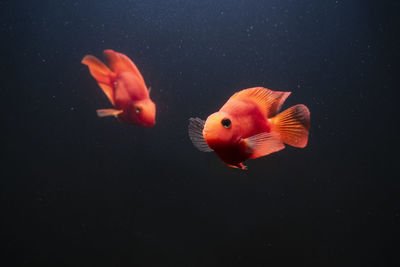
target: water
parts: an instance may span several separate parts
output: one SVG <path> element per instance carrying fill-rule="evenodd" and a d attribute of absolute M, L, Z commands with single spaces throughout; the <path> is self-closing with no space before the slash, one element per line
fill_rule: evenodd
<path fill-rule="evenodd" d="M 400 6 L 395 0 L 381 3 L 370 1 L 121 1 L 0 1 L 1 65 L 2 132 L 1 219 L 2 253 L 9 266 L 378 266 L 396 266 L 400 227 L 400 181 L 394 174 L 397 148 L 397 98 L 393 97 L 398 88 L 399 39 L 395 16 Z M 256 86 L 292 92 L 283 108 L 302 103 L 312 111 L 309 144 L 305 149 L 288 148 L 264 158 L 247 161 L 248 171 L 233 169 L 222 164 L 215 154 L 203 153 L 193 147 L 187 135 L 188 118 L 193 117 L 205 118 L 219 109 L 235 91 Z M 151 97 L 157 105 L 157 125 L 151 129 L 119 124 L 114 118 L 97 118 L 95 109 L 112 107 L 80 60 L 89 53 L 101 58 L 102 50 L 109 48 L 127 54 L 139 67 L 148 85 L 152 88 Z"/>

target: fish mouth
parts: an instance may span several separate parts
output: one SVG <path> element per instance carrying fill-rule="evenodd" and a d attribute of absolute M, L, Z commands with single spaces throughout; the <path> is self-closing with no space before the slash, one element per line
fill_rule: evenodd
<path fill-rule="evenodd" d="M 152 128 L 156 123 L 154 120 L 153 122 L 144 124 L 144 126 L 148 128 Z"/>
<path fill-rule="evenodd" d="M 209 132 L 203 130 L 203 137 L 205 140 L 210 137 L 210 136 Z"/>
<path fill-rule="evenodd" d="M 203 137 L 207 143 L 212 142 L 218 140 L 218 135 L 214 133 L 210 132 L 212 133 L 205 131 L 203 131 Z"/>

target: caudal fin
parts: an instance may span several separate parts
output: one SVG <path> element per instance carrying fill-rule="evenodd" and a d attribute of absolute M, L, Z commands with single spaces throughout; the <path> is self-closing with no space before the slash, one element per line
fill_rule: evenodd
<path fill-rule="evenodd" d="M 107 66 L 98 59 L 95 57 L 90 55 L 86 55 L 82 60 L 82 64 L 87 65 L 91 74 L 95 79 L 112 104 L 115 105 L 114 98 L 114 91 L 111 85 L 111 78 L 114 74 Z"/>
<path fill-rule="evenodd" d="M 123 72 L 130 72 L 137 76 L 138 79 L 145 85 L 144 79 L 143 78 L 139 70 L 132 60 L 124 54 L 115 51 L 110 49 L 106 49 L 108 50 L 104 50 L 103 54 L 106 61 L 105 61 L 112 71 L 116 73 Z"/>
<path fill-rule="evenodd" d="M 292 107 L 280 113 L 274 117 L 270 119 L 272 126 L 272 131 L 277 133 L 280 135 L 280 139 L 285 143 L 292 146 L 302 148 L 307 145 L 310 125 L 310 113 L 308 109 L 305 105 L 300 104 Z"/>
<path fill-rule="evenodd" d="M 110 78 L 111 70 L 103 63 L 98 59 L 95 57 L 90 55 L 86 55 L 82 60 L 81 63 L 88 66 L 91 74 L 95 78 L 98 83 L 109 84 L 110 84 Z"/>

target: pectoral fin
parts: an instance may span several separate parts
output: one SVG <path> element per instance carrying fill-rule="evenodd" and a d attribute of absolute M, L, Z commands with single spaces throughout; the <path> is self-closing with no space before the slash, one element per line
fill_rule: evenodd
<path fill-rule="evenodd" d="M 205 152 L 209 152 L 213 151 L 208 145 L 204 139 L 203 134 L 203 129 L 204 127 L 205 121 L 202 120 L 198 118 L 190 118 L 189 121 L 189 126 L 188 130 L 189 136 L 194 146 L 201 151 Z"/>
<path fill-rule="evenodd" d="M 123 112 L 123 110 L 109 109 L 100 109 L 96 111 L 98 116 L 99 117 L 103 117 L 112 116 L 116 117 Z"/>
<path fill-rule="evenodd" d="M 245 139 L 243 139 L 243 143 L 244 141 L 246 146 L 246 151 L 251 154 L 250 158 L 252 159 L 264 156 L 274 152 L 280 151 L 281 150 L 285 147 L 281 140 L 280 141 L 279 135 L 271 133 L 268 133 L 264 132 L 266 133 L 261 133 Z"/>

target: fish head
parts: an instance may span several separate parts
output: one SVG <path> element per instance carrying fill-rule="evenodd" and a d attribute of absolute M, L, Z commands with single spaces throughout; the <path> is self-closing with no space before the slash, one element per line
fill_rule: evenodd
<path fill-rule="evenodd" d="M 132 107 L 130 112 L 130 116 L 134 122 L 145 127 L 151 128 L 155 125 L 156 107 L 154 103 L 150 98 L 144 100 L 136 101 L 132 104 Z"/>
<path fill-rule="evenodd" d="M 210 115 L 207 119 L 204 126 L 203 132 L 203 136 L 208 145 L 212 148 L 222 147 L 226 147 L 231 145 L 235 135 L 235 126 L 233 121 L 230 115 L 224 112 L 217 112 Z"/>

